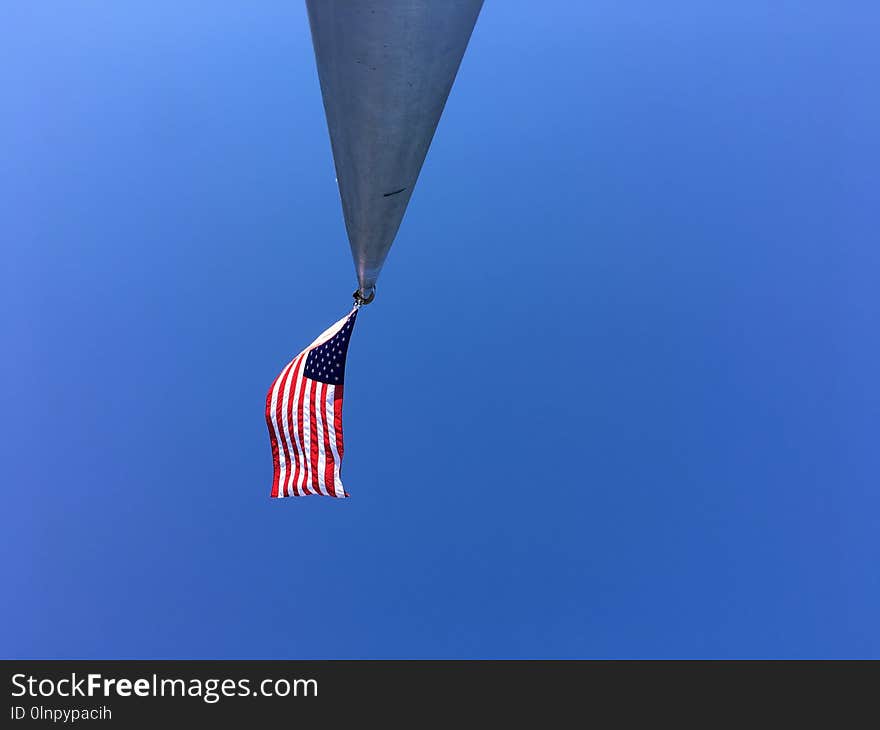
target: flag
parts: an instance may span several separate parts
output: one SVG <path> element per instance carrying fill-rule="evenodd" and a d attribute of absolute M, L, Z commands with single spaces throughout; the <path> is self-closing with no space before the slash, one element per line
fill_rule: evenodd
<path fill-rule="evenodd" d="M 303 496 L 312 494 L 336 497 L 348 497 L 341 482 L 340 471 L 343 453 L 342 408 L 344 370 L 349 341 L 358 310 L 356 305 L 351 312 L 322 333 L 314 342 L 290 362 L 272 384 L 266 398 L 266 418 L 270 437 L 274 468 L 271 497 Z"/>

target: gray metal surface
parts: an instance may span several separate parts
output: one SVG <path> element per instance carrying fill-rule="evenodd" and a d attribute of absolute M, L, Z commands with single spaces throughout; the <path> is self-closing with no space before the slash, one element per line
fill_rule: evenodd
<path fill-rule="evenodd" d="M 376 280 L 397 232 L 482 5 L 482 0 L 306 0 L 313 42 L 346 225 L 361 294 L 367 298 L 374 290 Z"/>

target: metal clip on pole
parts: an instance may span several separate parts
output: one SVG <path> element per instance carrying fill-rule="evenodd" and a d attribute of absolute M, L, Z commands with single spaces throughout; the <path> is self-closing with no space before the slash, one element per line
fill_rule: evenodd
<path fill-rule="evenodd" d="M 374 300 L 375 296 L 375 287 L 371 287 L 368 297 L 364 297 L 359 288 L 353 294 L 355 305 L 357 307 L 363 306 L 369 304 Z"/>

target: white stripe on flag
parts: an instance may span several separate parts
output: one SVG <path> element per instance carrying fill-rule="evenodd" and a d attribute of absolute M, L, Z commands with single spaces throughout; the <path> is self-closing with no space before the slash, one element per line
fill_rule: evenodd
<path fill-rule="evenodd" d="M 290 428 L 293 432 L 298 457 L 297 460 L 298 470 L 292 471 L 289 478 L 290 484 L 290 492 L 298 496 L 304 494 L 301 489 L 301 485 L 303 477 L 303 452 L 298 425 L 298 408 L 300 397 L 300 391 L 303 378 L 303 373 L 305 366 L 305 358 L 301 355 L 303 358 L 302 366 L 298 370 L 293 388 L 293 401 L 290 413 Z"/>
<path fill-rule="evenodd" d="M 310 487 L 311 469 L 311 438 L 312 438 L 309 413 L 310 386 L 308 378 L 304 384 L 302 399 L 303 421 L 303 441 L 304 449 L 302 463 L 304 475 L 304 479 L 303 483 L 307 493 L 313 493 Z"/>
<path fill-rule="evenodd" d="M 287 449 L 287 453 L 291 455 L 291 460 L 295 459 L 295 453 L 292 447 L 292 443 L 289 431 L 288 407 L 292 382 L 298 366 L 300 355 L 292 361 L 291 365 L 293 369 L 289 374 L 285 387 L 282 402 L 282 416 L 281 420 Z M 289 496 L 288 487 L 289 476 L 284 476 L 279 479 L 279 496 Z M 293 469 L 293 463 L 292 462 L 290 472 L 292 475 Z"/>
<path fill-rule="evenodd" d="M 343 497 L 344 495 L 341 484 L 340 475 L 340 458 L 338 453 L 334 419 L 335 419 L 334 401 L 335 395 L 335 385 L 329 385 L 327 391 L 327 396 L 324 406 L 325 419 L 328 429 L 328 439 L 332 453 L 333 463 L 333 483 L 330 487 L 337 497 Z"/>
<path fill-rule="evenodd" d="M 324 424 L 323 403 L 320 402 L 321 398 L 321 383 L 317 383 L 315 390 L 315 396 L 312 408 L 315 414 L 317 427 L 318 459 L 317 465 L 318 469 L 317 481 L 320 490 L 326 496 L 331 496 L 325 483 L 325 477 L 326 457 L 324 443 L 324 433 L 325 429 Z"/>

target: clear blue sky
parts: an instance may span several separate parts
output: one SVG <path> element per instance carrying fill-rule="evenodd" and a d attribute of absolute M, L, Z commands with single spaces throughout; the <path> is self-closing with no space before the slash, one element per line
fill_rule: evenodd
<path fill-rule="evenodd" d="M 266 389 L 285 362 L 348 308 L 354 284 L 304 6 L 301 2 L 19 2 L 5 6 L 0 34 L 0 195 L 2 370 L 2 655 L 9 657 L 335 658 L 356 657 L 880 657 L 880 386 L 879 11 L 875 2 L 487 1 L 375 300 L 360 316 L 349 356 L 345 410 L 347 499 L 270 500 L 271 460 L 263 412 Z"/>

